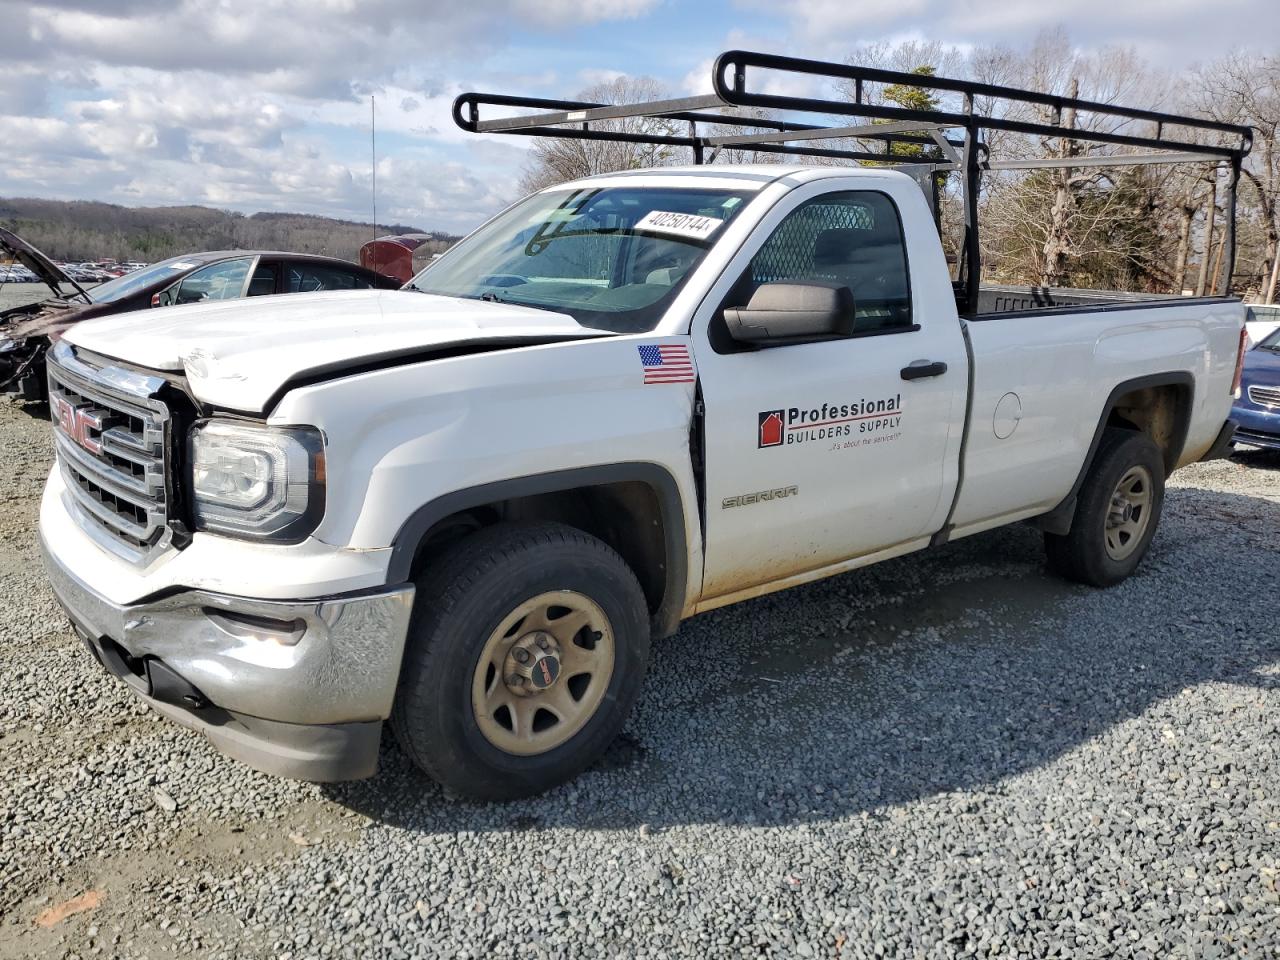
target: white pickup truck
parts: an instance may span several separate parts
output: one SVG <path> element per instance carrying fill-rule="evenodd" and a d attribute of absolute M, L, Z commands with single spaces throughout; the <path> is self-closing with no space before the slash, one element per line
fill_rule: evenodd
<path fill-rule="evenodd" d="M 1043 527 L 1050 567 L 1073 580 L 1105 587 L 1132 574 L 1155 536 L 1168 473 L 1226 450 L 1245 308 L 1227 297 L 1023 309 L 1007 289 L 962 319 L 931 209 L 916 181 L 894 170 L 775 166 L 665 168 L 598 176 L 543 191 L 500 213 L 398 291 L 359 291 L 197 305 L 81 323 L 51 351 L 47 366 L 58 459 L 43 498 L 39 534 L 54 590 L 95 657 L 164 715 L 202 731 L 222 750 L 270 773 L 324 781 L 373 774 L 385 720 L 415 764 L 460 794 L 503 799 L 543 790 L 586 768 L 618 733 L 642 685 L 652 638 L 674 634 L 685 617 L 1023 520 Z"/>

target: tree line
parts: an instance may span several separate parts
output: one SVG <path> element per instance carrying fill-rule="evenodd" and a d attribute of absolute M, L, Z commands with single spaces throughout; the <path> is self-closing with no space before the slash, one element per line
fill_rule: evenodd
<path fill-rule="evenodd" d="M 303 214 L 266 212 L 249 215 L 201 206 L 129 207 L 97 202 L 10 198 L 0 198 L 0 222 L 57 261 L 79 262 L 104 260 L 153 262 L 193 252 L 229 249 L 279 250 L 332 256 L 356 262 L 360 246 L 375 236 L 375 225 Z M 429 233 L 433 239 L 424 245 L 427 254 L 442 251 L 459 238 L 448 233 L 425 231 L 404 224 L 377 225 L 376 236 L 406 233 Z"/>
<path fill-rule="evenodd" d="M 1227 170 L 1211 164 L 1079 167 L 985 173 L 980 198 L 983 271 L 986 281 L 1048 286 L 1197 294 L 1221 288 L 1227 280 L 1246 300 L 1275 301 L 1280 270 L 1280 54 L 1238 52 L 1175 74 L 1155 68 L 1126 47 L 1079 50 L 1063 29 L 1044 32 L 1023 49 L 1000 46 L 959 49 L 936 41 L 865 45 L 850 52 L 847 62 L 905 72 L 953 77 L 1254 127 L 1253 150 L 1245 161 L 1237 196 L 1237 256 L 1233 277 L 1226 278 L 1225 219 Z M 692 162 L 686 147 L 540 138 L 533 143 L 522 183 L 527 189 L 612 170 Z M 1094 158 L 1133 150 L 1108 144 L 987 130 L 987 143 L 1000 158 L 1067 157 Z M 581 90 L 576 100 L 627 104 L 673 95 L 654 79 L 624 77 Z M 917 87 L 863 83 L 863 99 L 921 110 L 956 109 L 958 105 Z M 961 228 L 958 174 L 951 174 L 942 193 L 943 239 L 949 253 L 957 253 Z M 1097 115 L 1069 116 L 1062 124 L 1095 131 L 1153 133 L 1152 125 Z M 685 134 L 687 125 L 663 118 L 628 118 L 594 125 L 634 133 Z M 741 148 L 722 151 L 715 162 L 840 163 L 820 158 L 793 158 Z M 893 151 L 906 161 L 938 158 L 934 147 L 895 143 Z M 1052 122 L 1048 108 L 1026 106 L 998 115 L 1043 123 Z M 1170 138 L 1208 142 L 1209 134 L 1181 128 L 1164 131 Z M 836 85 L 819 95 L 853 100 L 853 88 Z M 829 145 L 868 148 L 869 144 L 845 141 Z M 994 111 L 998 105 L 977 103 L 978 112 Z"/>

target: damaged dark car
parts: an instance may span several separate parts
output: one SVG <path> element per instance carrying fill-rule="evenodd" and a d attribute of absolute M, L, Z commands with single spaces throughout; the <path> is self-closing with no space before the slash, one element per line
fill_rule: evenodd
<path fill-rule="evenodd" d="M 76 282 L 43 253 L 13 232 L 0 228 L 0 259 L 9 259 L 25 267 L 50 289 L 49 298 L 0 311 L 0 392 L 33 401 L 45 399 L 44 353 L 69 328 L 80 321 L 129 311 L 222 299 L 303 292 L 401 287 L 401 281 L 338 258 L 271 251 L 217 251 L 174 257 L 88 288 Z"/>

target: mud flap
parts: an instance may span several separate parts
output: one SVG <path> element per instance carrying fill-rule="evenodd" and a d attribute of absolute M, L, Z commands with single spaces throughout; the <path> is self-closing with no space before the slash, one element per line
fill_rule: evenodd
<path fill-rule="evenodd" d="M 1233 451 L 1233 443 L 1238 424 L 1229 418 L 1223 425 L 1215 441 L 1208 451 L 1201 458 L 1200 462 L 1229 458 Z"/>

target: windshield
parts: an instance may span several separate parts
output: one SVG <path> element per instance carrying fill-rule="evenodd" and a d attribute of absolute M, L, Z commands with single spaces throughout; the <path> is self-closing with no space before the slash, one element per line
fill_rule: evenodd
<path fill-rule="evenodd" d="M 180 272 L 198 266 L 198 261 L 182 257 L 175 257 L 121 276 L 93 288 L 89 294 L 94 303 L 113 302 L 127 297 L 169 276 L 177 277 Z"/>
<path fill-rule="evenodd" d="M 414 277 L 406 287 L 433 294 L 504 302 L 563 312 L 586 326 L 622 333 L 652 331 L 685 279 L 690 275 L 729 220 L 745 205 L 750 193 L 699 189 L 620 187 L 552 191 L 534 195 L 496 218 Z"/>
<path fill-rule="evenodd" d="M 1261 340 L 1258 344 L 1258 348 L 1266 349 L 1280 353 L 1280 329 L 1279 327 Z"/>

